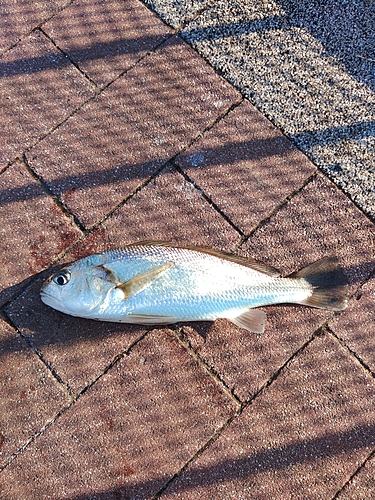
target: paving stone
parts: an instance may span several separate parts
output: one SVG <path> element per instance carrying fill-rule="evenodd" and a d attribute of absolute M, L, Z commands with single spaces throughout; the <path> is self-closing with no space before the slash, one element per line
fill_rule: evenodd
<path fill-rule="evenodd" d="M 360 289 L 355 295 L 348 308 L 338 317 L 334 318 L 330 325 L 332 329 L 363 361 L 371 370 L 375 374 L 375 338 L 374 334 L 375 328 L 374 295 L 375 297 L 375 280 L 373 278 Z"/>
<path fill-rule="evenodd" d="M 230 250 L 239 240 L 239 234 L 213 210 L 194 187 L 185 181 L 181 175 L 169 169 L 144 188 L 108 219 L 94 232 L 70 251 L 64 259 L 65 263 L 96 252 L 146 239 L 170 240 L 181 243 L 200 244 Z M 73 393 L 77 393 L 102 373 L 115 357 L 126 349 L 144 332 L 144 327 L 93 321 L 70 317 L 49 308 L 40 301 L 39 292 L 42 283 L 53 271 L 49 271 L 41 276 L 18 298 L 11 303 L 7 309 L 7 313 L 22 332 L 42 354 L 44 358 Z"/>
<path fill-rule="evenodd" d="M 234 325 L 226 320 L 218 320 L 213 323 L 189 324 L 183 327 L 184 336 L 191 346 L 220 377 L 241 401 L 245 401 L 252 397 L 306 341 L 323 323 L 327 312 L 295 306 L 275 306 L 261 308 L 268 315 L 264 334 L 259 335 L 249 332 Z"/>
<path fill-rule="evenodd" d="M 118 0 L 112 0 L 104 3 L 99 0 L 79 0 L 69 5 L 42 27 L 59 47 L 92 79 L 99 85 L 105 85 L 129 68 L 145 55 L 149 51 L 160 43 L 171 31 L 138 0 L 132 0 L 125 2 Z"/>
<path fill-rule="evenodd" d="M 15 163 L 0 175 L 0 191 L 1 195 L 0 214 L 1 223 L 0 228 L 0 265 L 1 269 L 0 304 L 4 303 L 11 295 L 17 291 L 19 284 L 44 268 L 65 249 L 78 239 L 81 233 L 46 194 L 36 180 L 35 181 L 21 164 Z"/>
<path fill-rule="evenodd" d="M 296 195 L 284 206 L 264 225 L 253 234 L 241 249 L 244 253 L 261 260 L 282 270 L 284 274 L 290 273 L 326 255 L 336 255 L 344 269 L 351 284 L 359 283 L 369 277 L 375 266 L 373 258 L 374 248 L 374 225 L 354 206 L 352 202 L 329 181 L 319 175 Z"/>
<path fill-rule="evenodd" d="M 38 0 L 34 1 L 26 0 L 19 0 L 16 2 L 13 0 L 3 0 L 1 4 L 0 31 L 0 53 L 15 44 L 21 36 L 27 34 L 42 21 L 50 16 L 60 8 L 67 0 Z"/>
<path fill-rule="evenodd" d="M 359 0 L 338 3 L 334 0 L 327 0 L 323 3 L 297 0 L 284 1 L 262 0 L 256 2 L 227 0 L 217 0 L 185 27 L 180 35 L 187 41 L 265 115 L 289 137 L 298 147 L 363 209 L 374 219 L 375 213 L 374 173 L 373 166 L 375 159 L 375 81 L 374 77 L 375 59 L 372 52 L 374 44 L 373 5 Z"/>
<path fill-rule="evenodd" d="M 14 453 L 30 439 L 49 421 L 54 418 L 57 413 L 69 400 L 68 395 L 52 376 L 49 371 L 20 337 L 0 317 L 0 357 L 1 361 L 0 380 L 1 401 L 0 410 L 0 467 L 4 465 Z"/>
<path fill-rule="evenodd" d="M 86 226 L 90 226 L 118 204 L 158 168 L 222 113 L 238 98 L 238 94 L 207 65 L 184 42 L 174 36 L 153 54 L 145 58 L 101 94 L 97 99 L 93 100 L 30 151 L 28 158 L 31 165 L 45 180 L 52 190 Z"/>
<path fill-rule="evenodd" d="M 282 202 L 287 196 L 300 187 L 305 180 L 316 170 L 315 166 L 277 129 L 252 106 L 248 101 L 244 101 L 240 106 L 230 113 L 201 138 L 194 146 L 177 157 L 177 162 L 200 187 L 241 230 L 248 232 Z"/>
<path fill-rule="evenodd" d="M 375 473 L 375 460 L 373 456 L 359 471 L 337 496 L 337 500 L 367 500 L 375 497 L 375 485 L 374 481 Z"/>
<path fill-rule="evenodd" d="M 1 116 L 0 139 L 0 165 L 4 165 L 31 145 L 70 114 L 81 104 L 93 94 L 92 86 L 88 81 L 55 47 L 40 31 L 35 31 L 5 54 L 0 61 L 0 102 Z"/>
<path fill-rule="evenodd" d="M 366 278 L 374 268 L 373 253 L 373 226 L 354 206 L 351 202 L 328 181 L 319 176 L 310 183 L 264 225 L 251 236 L 247 243 L 239 248 L 239 253 L 250 256 L 279 268 L 284 276 L 326 255 L 337 255 L 352 283 L 357 283 Z M 266 331 L 261 335 L 251 334 L 224 321 L 218 321 L 211 325 L 197 327 L 193 324 L 184 329 L 186 337 L 192 346 L 219 375 L 241 400 L 245 400 L 252 396 L 332 314 L 331 312 L 299 306 L 286 305 L 261 308 L 267 313 Z M 371 343 L 371 327 L 368 334 L 356 332 L 355 335 L 365 335 L 369 344 L 361 344 L 363 353 Z M 371 350 L 365 359 L 372 355 Z"/>
<path fill-rule="evenodd" d="M 14 461 L 2 474 L 2 499 L 36 498 L 82 499 L 149 498 L 163 486 L 236 410 L 237 406 L 221 388 L 167 330 L 159 330 L 149 335 L 107 373 Z"/>
<path fill-rule="evenodd" d="M 169 487 L 161 498 L 166 499 L 176 498 L 185 499 L 211 498 L 220 499 L 306 498 L 313 499 L 332 498 L 375 446 L 374 425 L 375 381 L 337 342 L 326 335 L 317 338 L 289 364 L 269 388 L 265 391 L 236 419 L 224 430 L 216 442 L 211 446 Z"/>

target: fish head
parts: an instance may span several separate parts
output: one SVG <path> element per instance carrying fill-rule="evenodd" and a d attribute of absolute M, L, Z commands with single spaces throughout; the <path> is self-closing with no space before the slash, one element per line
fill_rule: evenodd
<path fill-rule="evenodd" d="M 90 313 L 103 301 L 110 290 L 115 286 L 111 280 L 108 280 L 108 274 L 104 267 L 89 263 L 86 259 L 82 260 L 65 267 L 50 277 L 43 285 L 40 292 L 41 300 L 47 305 L 59 311 L 70 315 L 89 318 L 92 317 Z"/>

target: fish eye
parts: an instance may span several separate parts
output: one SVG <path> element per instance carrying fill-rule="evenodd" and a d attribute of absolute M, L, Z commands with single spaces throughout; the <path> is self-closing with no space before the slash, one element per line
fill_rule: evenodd
<path fill-rule="evenodd" d="M 59 285 L 62 286 L 66 285 L 70 280 L 71 276 L 71 274 L 69 271 L 65 270 L 58 273 L 53 279 L 54 282 Z"/>

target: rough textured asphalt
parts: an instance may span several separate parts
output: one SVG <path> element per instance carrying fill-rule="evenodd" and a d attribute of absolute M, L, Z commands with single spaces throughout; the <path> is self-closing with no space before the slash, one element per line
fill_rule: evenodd
<path fill-rule="evenodd" d="M 304 0 L 216 1 L 175 1 L 153 0 L 148 2 L 163 19 L 173 27 L 181 29 L 183 38 L 189 43 L 301 149 L 320 169 L 351 197 L 354 202 L 373 218 L 375 217 L 375 3 L 371 1 Z"/>

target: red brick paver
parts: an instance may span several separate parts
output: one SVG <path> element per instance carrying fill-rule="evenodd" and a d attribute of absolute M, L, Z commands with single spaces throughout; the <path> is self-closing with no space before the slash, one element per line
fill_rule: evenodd
<path fill-rule="evenodd" d="M 113 0 L 104 2 L 96 0 L 80 0 L 72 3 L 49 21 L 43 25 L 43 29 L 72 60 L 82 70 L 97 84 L 104 85 L 108 83 L 130 67 L 150 50 L 161 43 L 164 37 L 170 33 L 167 26 L 138 1 L 132 0 L 126 2 L 119 0 Z"/>
<path fill-rule="evenodd" d="M 5 1 L 0 23 L 0 133 L 0 464 L 0 498 L 6 500 L 34 499 L 97 500 L 176 498 L 255 499 L 368 499 L 374 496 L 375 411 L 374 276 L 374 224 L 267 120 L 140 0 L 20 2 Z M 257 258 L 280 269 L 284 276 L 323 256 L 336 254 L 350 281 L 351 300 L 346 311 L 335 313 L 297 306 L 264 307 L 268 319 L 264 335 L 252 334 L 224 320 L 173 325 L 162 328 L 90 321 L 65 315 L 42 304 L 39 294 L 42 282 L 63 264 L 89 254 L 144 239 L 161 239 L 183 244 L 205 245 Z"/>
<path fill-rule="evenodd" d="M 162 498 L 169 499 L 175 498 L 186 499 L 211 498 L 242 499 L 253 498 L 331 498 L 374 446 L 374 399 L 373 380 L 356 361 L 348 358 L 345 350 L 334 340 L 324 336 L 316 339 L 292 361 L 274 383 L 249 406 L 236 421 L 223 432 L 218 440 L 170 487 Z"/>
<path fill-rule="evenodd" d="M 167 479 L 180 469 L 186 462 L 234 412 L 237 406 L 187 352 L 175 338 L 166 331 L 155 331 L 145 339 L 110 371 L 106 374 L 56 421 L 49 429 L 3 472 L 2 494 L 7 498 L 46 498 L 50 497 L 63 499 L 82 498 L 94 498 L 107 490 L 107 495 L 101 498 L 148 498 L 157 492 Z"/>
<path fill-rule="evenodd" d="M 35 31 L 4 55 L 0 61 L 0 107 L 1 111 L 0 138 L 0 169 L 9 162 L 57 125 L 93 94 L 93 87 L 75 67 L 56 48 L 40 31 Z"/>

